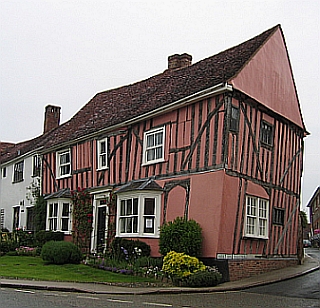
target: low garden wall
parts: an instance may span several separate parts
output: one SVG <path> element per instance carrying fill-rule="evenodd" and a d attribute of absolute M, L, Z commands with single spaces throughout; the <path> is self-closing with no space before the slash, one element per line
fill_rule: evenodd
<path fill-rule="evenodd" d="M 250 277 L 267 272 L 287 267 L 292 266 L 299 264 L 298 259 L 296 258 L 271 258 L 267 259 L 250 259 L 232 260 L 228 260 L 229 277 L 230 281 L 234 281 Z"/>

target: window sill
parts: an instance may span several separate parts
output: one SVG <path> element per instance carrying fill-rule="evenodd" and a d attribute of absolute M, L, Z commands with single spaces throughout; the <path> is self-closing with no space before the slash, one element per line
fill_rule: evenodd
<path fill-rule="evenodd" d="M 73 176 L 70 174 L 67 175 L 57 176 L 57 179 L 62 179 L 67 178 Z"/>
<path fill-rule="evenodd" d="M 108 170 L 109 169 L 108 165 L 107 167 L 101 167 L 96 169 L 96 171 L 101 171 Z"/>
<path fill-rule="evenodd" d="M 160 159 L 162 160 L 155 160 L 153 161 L 141 163 L 143 164 L 140 166 L 146 166 L 154 164 L 161 163 L 165 162 L 165 159 Z"/>
<path fill-rule="evenodd" d="M 261 236 L 253 235 L 245 235 L 242 237 L 250 239 L 264 240 L 268 240 L 270 238 Z"/>
<path fill-rule="evenodd" d="M 24 181 L 24 179 L 20 179 L 22 180 L 13 181 L 12 184 L 20 183 Z"/>
<path fill-rule="evenodd" d="M 119 234 L 115 237 L 124 238 L 154 238 L 158 239 L 160 236 L 161 235 L 149 234 Z"/>

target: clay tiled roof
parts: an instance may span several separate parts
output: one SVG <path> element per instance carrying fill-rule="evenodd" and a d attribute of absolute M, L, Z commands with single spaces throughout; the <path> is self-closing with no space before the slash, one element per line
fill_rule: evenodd
<path fill-rule="evenodd" d="M 193 94 L 227 81 L 236 75 L 253 56 L 263 44 L 276 30 L 280 26 L 276 26 L 249 40 L 241 44 L 198 62 L 188 67 L 175 70 L 167 70 L 162 73 L 142 81 L 129 85 L 99 93 L 94 97 L 69 121 L 62 125 L 56 130 L 47 145 L 52 146 L 79 138 L 89 134 L 133 118 L 172 103 Z"/>
<path fill-rule="evenodd" d="M 276 26 L 249 40 L 243 43 L 200 61 L 188 67 L 172 70 L 166 70 L 162 73 L 133 84 L 102 92 L 97 94 L 77 113 L 67 122 L 46 134 L 22 144 L 15 145 L 21 147 L 23 151 L 36 148 L 43 146 L 47 148 L 71 141 L 134 118 L 156 109 L 170 104 L 201 91 L 228 81 L 237 74 L 276 30 L 280 26 Z M 2 158 L 2 162 L 14 157 L 9 154 Z M 16 149 L 11 152 L 14 154 Z"/>

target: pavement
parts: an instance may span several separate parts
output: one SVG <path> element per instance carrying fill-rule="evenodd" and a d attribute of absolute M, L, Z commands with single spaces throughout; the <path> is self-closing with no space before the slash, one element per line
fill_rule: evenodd
<path fill-rule="evenodd" d="M 54 291 L 73 292 L 97 294 L 111 294 L 115 295 L 136 294 L 169 293 L 199 293 L 218 292 L 237 291 L 246 289 L 251 287 L 260 286 L 276 282 L 290 279 L 310 273 L 319 269 L 319 262 L 315 259 L 307 255 L 303 260 L 303 264 L 276 270 L 236 281 L 228 282 L 223 283 L 215 287 L 198 288 L 178 287 L 165 287 L 161 286 L 157 287 L 153 286 L 138 286 L 134 284 L 127 286 L 120 286 L 104 283 L 82 283 L 64 282 L 42 281 L 30 280 L 8 279 L 1 278 L 0 285 L 1 288 L 11 288 L 29 290 L 41 290 Z"/>

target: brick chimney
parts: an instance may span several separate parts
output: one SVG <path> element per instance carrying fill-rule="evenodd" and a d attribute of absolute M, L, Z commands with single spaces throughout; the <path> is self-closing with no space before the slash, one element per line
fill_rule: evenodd
<path fill-rule="evenodd" d="M 46 133 L 59 126 L 60 122 L 60 111 L 61 107 L 49 105 L 45 108 L 44 127 L 44 133 Z"/>
<path fill-rule="evenodd" d="M 168 57 L 168 68 L 169 70 L 173 69 L 177 69 L 187 67 L 191 65 L 192 63 L 192 56 L 186 53 L 184 53 L 180 55 L 179 54 L 175 54 Z"/>

